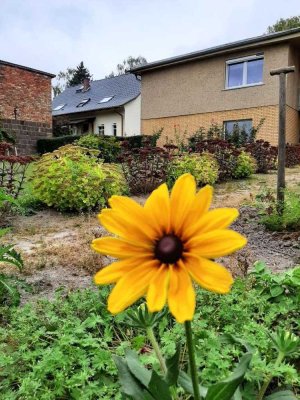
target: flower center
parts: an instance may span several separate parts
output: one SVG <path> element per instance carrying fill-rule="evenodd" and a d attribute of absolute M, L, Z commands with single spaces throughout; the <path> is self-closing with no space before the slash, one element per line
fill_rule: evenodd
<path fill-rule="evenodd" d="M 183 250 L 183 245 L 181 241 L 177 236 L 173 235 L 167 235 L 163 237 L 157 242 L 157 243 L 155 247 L 155 257 L 163 263 L 169 264 L 173 264 L 175 263 L 181 258 Z"/>

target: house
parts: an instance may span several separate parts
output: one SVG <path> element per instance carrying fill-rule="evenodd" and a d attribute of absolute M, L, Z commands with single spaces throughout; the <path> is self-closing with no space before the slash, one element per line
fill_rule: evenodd
<path fill-rule="evenodd" d="M 42 137 L 52 136 L 51 94 L 51 80 L 55 75 L 20 65 L 0 60 L 0 123 L 1 128 L 16 139 L 16 145 L 20 154 L 30 154 L 36 152 L 36 140 Z"/>
<path fill-rule="evenodd" d="M 288 66 L 296 66 L 296 71 L 287 76 L 287 142 L 292 143 L 298 143 L 300 123 L 299 112 L 299 99 L 300 77 L 299 73 L 300 59 L 300 28 L 252 38 L 154 62 L 132 69 L 131 72 L 141 77 L 141 92 L 142 96 L 141 117 L 141 130 L 145 135 L 164 127 L 162 141 L 175 140 L 175 130 L 192 134 L 201 126 L 208 128 L 212 123 L 223 124 L 224 130 L 231 131 L 235 123 L 247 130 L 252 126 L 257 126 L 262 118 L 266 119 L 256 136 L 277 145 L 278 137 L 279 81 L 278 76 L 270 76 L 270 70 Z"/>
<path fill-rule="evenodd" d="M 125 74 L 115 77 L 92 81 L 85 79 L 82 85 L 75 86 L 66 88 L 64 92 L 54 98 L 52 106 L 53 120 L 55 124 L 66 125 L 70 127 L 74 134 L 79 134 L 92 133 L 100 135 L 117 136 L 131 136 L 140 134 L 140 104 L 141 100 L 140 91 L 140 81 L 134 74 Z"/>

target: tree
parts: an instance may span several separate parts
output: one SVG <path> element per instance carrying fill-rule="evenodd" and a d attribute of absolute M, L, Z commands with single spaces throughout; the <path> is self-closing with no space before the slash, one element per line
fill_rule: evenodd
<path fill-rule="evenodd" d="M 300 15 L 298 16 L 296 16 L 284 19 L 284 18 L 279 19 L 275 24 L 268 27 L 267 29 L 267 33 L 273 33 L 291 29 L 300 27 Z"/>
<path fill-rule="evenodd" d="M 147 63 L 147 61 L 145 57 L 141 56 L 139 56 L 135 58 L 131 56 L 130 55 L 127 59 L 123 60 L 123 62 L 119 64 L 117 64 L 116 71 L 112 71 L 109 75 L 106 76 L 106 78 L 110 78 L 116 76 L 122 75 L 126 73 L 126 71 L 132 69 L 132 68 L 140 66 Z"/>
<path fill-rule="evenodd" d="M 73 75 L 69 80 L 67 83 L 67 86 L 74 86 L 83 83 L 84 79 L 86 78 L 91 79 L 92 77 L 92 76 L 89 71 L 84 65 L 83 61 L 82 60 L 78 66 L 77 66 Z"/>

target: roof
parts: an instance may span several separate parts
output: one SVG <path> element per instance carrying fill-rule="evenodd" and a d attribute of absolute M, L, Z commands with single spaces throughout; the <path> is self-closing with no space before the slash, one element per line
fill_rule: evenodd
<path fill-rule="evenodd" d="M 75 113 L 98 110 L 102 110 L 120 107 L 133 100 L 140 94 L 141 88 L 140 80 L 133 74 L 125 74 L 118 76 L 99 80 L 91 81 L 89 90 L 85 92 L 75 92 L 83 85 L 78 85 L 66 88 L 64 92 L 54 98 L 52 104 L 52 109 L 64 104 L 64 107 L 60 110 L 56 111 L 52 111 L 52 115 L 56 116 Z M 77 107 L 80 102 L 85 99 L 91 99 L 82 107 Z M 99 102 L 108 97 L 112 97 L 109 101 L 102 103 Z"/>
<path fill-rule="evenodd" d="M 254 47 L 257 45 L 271 44 L 289 40 L 295 38 L 300 38 L 300 28 L 296 28 L 288 30 L 269 34 L 268 34 L 237 41 L 193 52 L 182 55 L 169 58 L 145 64 L 141 66 L 131 69 L 130 72 L 136 74 L 140 74 L 147 71 L 187 62 L 203 58 L 206 58 L 236 50 Z"/>
<path fill-rule="evenodd" d="M 46 72 L 32 68 L 17 64 L 16 64 L 2 60 L 0 60 L 0 65 L 4 65 L 7 66 L 22 69 L 31 72 L 47 76 L 51 78 L 54 78 L 56 75 Z"/>

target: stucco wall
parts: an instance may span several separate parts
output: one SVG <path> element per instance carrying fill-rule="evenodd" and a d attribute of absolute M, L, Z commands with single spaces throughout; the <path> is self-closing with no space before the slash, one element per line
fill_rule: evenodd
<path fill-rule="evenodd" d="M 278 79 L 270 76 L 269 71 L 287 64 L 288 60 L 289 48 L 287 44 L 282 44 L 269 47 L 264 47 L 238 53 L 187 63 L 150 72 L 142 73 L 142 120 L 146 119 L 195 114 L 248 108 L 278 104 Z M 261 52 L 264 53 L 263 85 L 235 89 L 225 90 L 225 84 L 226 60 L 253 55 Z"/>
<path fill-rule="evenodd" d="M 124 131 L 124 136 L 130 136 L 139 135 L 141 132 L 141 95 L 138 96 L 138 97 L 124 106 L 125 110 Z"/>
<path fill-rule="evenodd" d="M 105 135 L 109 136 L 113 136 L 113 124 L 116 123 L 117 125 L 117 136 L 122 136 L 122 119 L 120 115 L 118 113 L 114 112 L 108 112 L 106 113 L 100 112 L 96 114 L 96 117 L 94 123 L 94 133 L 99 135 L 99 131 L 98 127 L 102 124 L 104 124 L 105 130 Z"/>

